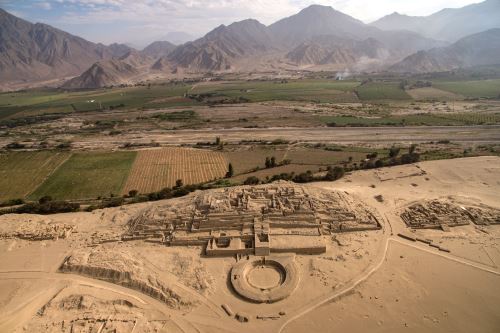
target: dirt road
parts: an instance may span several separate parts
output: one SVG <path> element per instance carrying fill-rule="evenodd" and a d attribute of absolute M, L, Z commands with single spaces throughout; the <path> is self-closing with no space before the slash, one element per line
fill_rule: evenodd
<path fill-rule="evenodd" d="M 449 126 L 422 126 L 420 127 L 376 127 L 354 128 L 330 128 L 326 127 L 304 128 L 243 128 L 188 130 L 160 131 L 152 131 L 145 133 L 131 133 L 110 137 L 104 137 L 76 138 L 73 145 L 85 147 L 117 146 L 126 142 L 135 143 L 147 143 L 154 141 L 163 144 L 194 144 L 198 142 L 212 142 L 218 135 L 224 142 L 237 143 L 243 140 L 264 140 L 271 141 L 277 139 L 282 139 L 290 141 L 313 142 L 319 142 L 323 143 L 334 142 L 347 144 L 364 143 L 384 144 L 391 143 L 413 143 L 444 140 L 449 140 L 453 142 L 484 143 L 500 143 L 500 126 L 461 126 L 457 127 Z"/>

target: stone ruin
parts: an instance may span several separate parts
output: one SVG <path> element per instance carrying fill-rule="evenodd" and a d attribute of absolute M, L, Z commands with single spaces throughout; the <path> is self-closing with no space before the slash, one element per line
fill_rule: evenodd
<path fill-rule="evenodd" d="M 441 200 L 430 200 L 413 204 L 407 207 L 400 216 L 408 227 L 415 229 L 432 228 L 440 228 L 446 231 L 450 227 L 461 226 L 470 224 L 471 222 L 477 225 L 481 225 L 500 224 L 500 210 L 489 207 L 484 207 L 462 206 L 449 201 Z"/>
<path fill-rule="evenodd" d="M 65 239 L 70 237 L 72 233 L 76 232 L 76 226 L 60 223 L 50 223 L 34 222 L 29 224 L 23 224 L 18 228 L 16 230 L 4 233 L 0 233 L 0 239 L 5 239 L 16 238 L 31 241 L 41 241 L 50 240 Z"/>
<path fill-rule="evenodd" d="M 141 240 L 160 243 L 170 246 L 186 246 L 193 245 L 204 246 L 206 255 L 210 256 L 245 255 L 254 254 L 258 256 L 266 256 L 275 253 L 319 254 L 326 251 L 326 245 L 322 236 L 340 232 L 376 230 L 381 228 L 378 218 L 362 204 L 343 192 L 314 190 L 312 194 L 304 187 L 280 181 L 271 185 L 233 187 L 221 190 L 205 191 L 197 195 L 189 201 L 186 197 L 177 205 L 148 208 L 130 221 L 128 232 L 122 236 L 122 240 Z"/>

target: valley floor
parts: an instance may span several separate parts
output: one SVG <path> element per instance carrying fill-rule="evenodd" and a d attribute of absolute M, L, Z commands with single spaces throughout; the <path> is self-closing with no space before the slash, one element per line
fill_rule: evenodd
<path fill-rule="evenodd" d="M 484 205 L 500 210 L 500 157 L 479 157 L 427 162 L 372 170 L 357 171 L 335 182 L 323 182 L 306 185 L 308 191 L 339 190 L 361 200 L 382 217 L 382 229 L 377 231 L 342 233 L 326 238 L 327 252 L 323 255 L 297 255 L 296 260 L 301 275 L 299 287 L 289 298 L 272 304 L 252 304 L 238 297 L 228 284 L 227 273 L 235 262 L 234 258 L 213 258 L 200 256 L 201 249 L 196 247 L 168 247 L 142 241 L 99 243 L 98 239 L 112 239 L 126 230 L 129 219 L 145 208 L 160 205 L 175 205 L 180 199 L 132 205 L 95 211 L 44 216 L 32 215 L 3 215 L 0 221 L 0 332 L 67 332 L 80 330 L 130 332 L 302 332 L 312 330 L 319 332 L 343 331 L 358 332 L 367 330 L 397 332 L 404 330 L 412 332 L 496 332 L 500 324 L 500 317 L 497 309 L 500 302 L 500 226 L 470 224 L 452 228 L 447 232 L 436 229 L 409 230 L 400 217 L 400 212 L 412 203 L 435 199 L 458 205 Z M 110 269 L 114 267 L 131 275 L 110 276 L 107 280 L 95 278 L 97 271 L 61 272 L 59 268 L 69 254 Z M 150 283 L 158 283 L 170 291 L 171 299 L 163 303 L 149 296 L 146 289 L 125 288 L 127 279 L 148 279 Z M 427 239 L 451 251 L 445 252 L 421 242 L 415 242 L 399 237 L 400 233 Z M 242 323 L 227 315 L 222 308 L 223 303 L 234 311 L 248 317 L 248 322 Z M 36 240 L 32 238 L 41 230 L 60 235 L 54 239 Z"/>

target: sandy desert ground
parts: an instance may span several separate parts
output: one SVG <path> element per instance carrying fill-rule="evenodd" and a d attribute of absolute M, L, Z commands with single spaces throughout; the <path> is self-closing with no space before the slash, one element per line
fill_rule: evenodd
<path fill-rule="evenodd" d="M 3 215 L 0 221 L 0 332 L 302 332 L 312 330 L 319 332 L 347 331 L 408 332 L 497 332 L 500 325 L 500 289 L 500 225 L 471 223 L 458 226 L 437 225 L 435 229 L 409 229 L 400 215 L 414 205 L 434 201 L 457 210 L 470 211 L 469 207 L 498 216 L 500 185 L 500 157 L 479 157 L 427 162 L 381 169 L 354 172 L 335 182 L 313 183 L 303 187 L 309 193 L 338 193 L 364 205 L 377 216 L 381 225 L 380 229 L 346 232 L 324 233 L 317 237 L 327 246 L 322 254 L 294 254 L 296 286 L 285 299 L 269 303 L 250 302 L 235 291 L 231 270 L 237 263 L 254 260 L 254 255 L 218 257 L 205 255 L 201 246 L 167 246 L 148 239 L 124 240 L 123 235 L 131 231 L 131 221 L 145 211 L 157 212 L 156 208 L 164 207 L 181 214 L 187 202 L 195 202 L 199 193 L 173 200 L 139 204 L 84 213 L 59 214 L 47 216 L 27 215 Z M 262 271 L 251 277 L 264 291 L 277 277 L 262 264 Z M 276 258 L 286 254 L 272 254 L 270 258 Z M 155 218 L 162 219 L 161 210 Z"/>

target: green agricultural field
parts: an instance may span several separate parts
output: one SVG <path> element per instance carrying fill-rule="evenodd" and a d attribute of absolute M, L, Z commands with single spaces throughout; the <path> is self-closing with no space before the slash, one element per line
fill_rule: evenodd
<path fill-rule="evenodd" d="M 24 198 L 37 188 L 50 174 L 69 158 L 70 152 L 61 152 L 43 151 L 41 152 L 13 152 L 0 155 L 0 201 L 11 199 Z"/>
<path fill-rule="evenodd" d="M 371 82 L 358 86 L 356 89 L 357 94 L 359 98 L 364 101 L 385 100 L 407 100 L 412 99 L 404 90 L 400 88 L 399 83 L 395 82 Z"/>
<path fill-rule="evenodd" d="M 439 89 L 462 95 L 467 97 L 478 98 L 496 98 L 500 96 L 500 78 L 495 80 L 487 80 L 465 81 L 434 81 L 433 86 Z"/>
<path fill-rule="evenodd" d="M 491 125 L 500 123 L 500 114 L 496 113 L 477 113 L 472 113 L 424 113 L 405 115 L 400 115 L 376 117 L 358 117 L 350 115 L 340 116 L 323 116 L 319 119 L 326 124 L 333 127 L 339 127 L 348 126 L 352 127 L 375 126 L 451 126 L 474 125 Z"/>
<path fill-rule="evenodd" d="M 52 113 L 62 113 L 90 111 L 109 108 L 122 110 L 144 108 L 151 109 L 178 106 L 186 106 L 199 104 L 198 102 L 183 97 L 186 92 L 192 87 L 184 84 L 171 85 L 154 85 L 150 87 L 134 87 L 103 89 L 87 91 L 66 92 L 57 90 L 31 91 L 24 91 L 0 94 L 0 119 L 5 119 L 14 116 L 23 116 Z"/>
<path fill-rule="evenodd" d="M 354 88 L 358 86 L 360 82 L 354 81 L 314 80 L 297 80 L 299 81 L 279 82 L 255 82 L 251 81 L 233 82 L 196 86 L 189 94 L 214 94 L 231 98 L 245 98 L 252 102 L 258 102 L 274 100 L 299 101 L 336 102 L 354 102 L 358 100 L 353 93 Z"/>
<path fill-rule="evenodd" d="M 127 179 L 128 175 L 136 156 L 136 152 L 94 152 L 90 153 L 75 153 L 35 191 L 30 195 L 30 199 L 36 200 L 43 196 L 48 195 L 55 199 L 78 199 L 95 198 L 101 196 L 108 196 L 112 194 L 116 195 L 120 193 Z"/>

